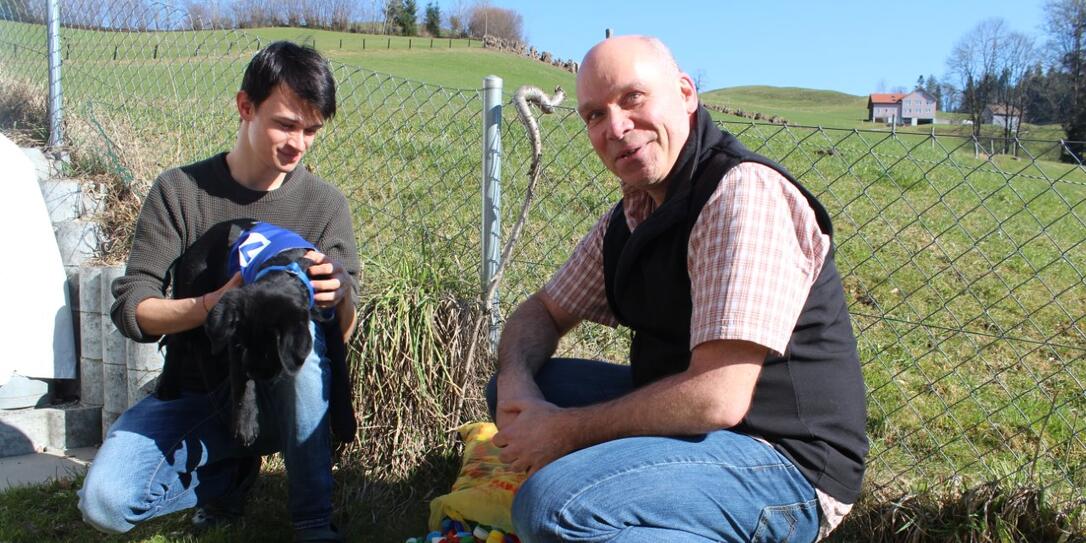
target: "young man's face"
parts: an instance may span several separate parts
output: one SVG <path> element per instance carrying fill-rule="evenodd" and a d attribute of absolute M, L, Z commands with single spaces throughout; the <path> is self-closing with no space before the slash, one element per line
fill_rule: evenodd
<path fill-rule="evenodd" d="M 598 45 L 588 55 L 577 78 L 578 110 L 586 124 L 590 141 L 605 166 L 622 180 L 628 188 L 639 188 L 654 192 L 667 192 L 661 183 L 669 174 L 689 134 L 691 114 L 697 109 L 697 97 L 692 81 L 663 59 L 649 46 L 635 38 L 621 37 L 610 39 Z"/>
<path fill-rule="evenodd" d="M 261 167 L 283 173 L 288 173 L 294 170 L 310 147 L 316 134 L 323 126 L 323 118 L 318 110 L 300 98 L 287 85 L 279 84 L 259 106 L 255 106 L 244 91 L 238 92 L 237 103 L 242 122 L 241 128 L 245 133 L 252 159 L 258 162 Z"/>

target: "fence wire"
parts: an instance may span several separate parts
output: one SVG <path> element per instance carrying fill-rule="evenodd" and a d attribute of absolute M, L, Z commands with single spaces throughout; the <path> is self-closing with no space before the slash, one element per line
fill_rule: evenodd
<path fill-rule="evenodd" d="M 1016 140 L 999 144 L 958 136 L 720 121 L 751 149 L 783 164 L 820 198 L 834 218 L 838 266 L 843 276 L 868 388 L 869 489 L 885 496 L 921 489 L 960 490 L 990 479 L 1042 486 L 1067 507 L 1082 507 L 1086 475 L 1086 167 L 1058 161 L 1073 156 L 1063 142 Z M 368 70 L 363 66 L 333 61 L 339 96 L 338 115 L 321 134 L 307 161 L 321 176 L 337 184 L 350 199 L 369 282 L 380 285 L 381 275 L 394 274 L 477 297 L 480 262 L 482 111 L 481 92 L 438 87 Z M 253 32 L 194 25 L 184 10 L 149 1 L 84 2 L 61 6 L 66 133 L 76 163 L 93 163 L 143 185 L 165 168 L 198 160 L 232 146 L 237 124 L 232 102 L 246 62 L 268 37 Z M 541 119 L 545 165 L 522 242 L 513 254 L 500 295 L 505 312 L 544 283 L 596 220 L 619 196 L 617 182 L 600 165 L 572 108 Z M 0 1 L 0 91 L 22 88 L 40 96 L 48 92 L 44 1 Z M 503 159 L 504 226 L 510 227 L 526 186 L 530 146 L 511 106 L 504 108 Z M 629 333 L 588 325 L 562 343 L 563 353 L 623 359 Z"/>

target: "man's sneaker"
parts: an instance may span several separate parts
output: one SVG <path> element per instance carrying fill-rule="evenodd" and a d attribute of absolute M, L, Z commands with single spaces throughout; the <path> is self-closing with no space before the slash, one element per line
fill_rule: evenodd
<path fill-rule="evenodd" d="M 305 528 L 296 530 L 294 539 L 295 543 L 342 543 L 344 540 L 334 525 L 330 524 L 322 527 Z"/>
<path fill-rule="evenodd" d="M 196 508 L 192 518 L 192 523 L 197 530 L 202 531 L 213 527 L 227 524 L 241 517 L 244 513 L 244 509 L 248 494 L 258 477 L 262 460 L 260 456 L 239 458 L 235 481 L 235 487 L 224 495 Z"/>

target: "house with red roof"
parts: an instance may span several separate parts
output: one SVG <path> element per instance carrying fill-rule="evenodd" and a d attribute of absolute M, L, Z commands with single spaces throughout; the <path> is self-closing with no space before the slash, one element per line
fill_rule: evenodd
<path fill-rule="evenodd" d="M 937 102 L 934 96 L 921 89 L 917 89 L 909 93 L 878 93 L 870 94 L 868 104 L 869 116 L 868 120 L 875 122 L 883 122 L 901 125 L 907 124 L 912 125 L 933 123 L 937 109 Z"/>

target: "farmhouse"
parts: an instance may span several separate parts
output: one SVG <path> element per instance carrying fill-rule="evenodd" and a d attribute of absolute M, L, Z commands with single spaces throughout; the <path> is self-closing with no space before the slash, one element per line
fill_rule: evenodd
<path fill-rule="evenodd" d="M 988 104 L 982 112 L 981 115 L 983 123 L 995 125 L 1002 127 L 1008 127 L 1013 131 L 1017 131 L 1019 123 L 1021 119 L 1021 110 L 1014 107 L 998 104 Z"/>
<path fill-rule="evenodd" d="M 870 121 L 893 123 L 901 125 L 908 124 L 912 125 L 933 123 L 937 107 L 935 97 L 921 89 L 917 89 L 909 93 L 876 93 L 869 95 L 868 109 Z"/>

